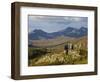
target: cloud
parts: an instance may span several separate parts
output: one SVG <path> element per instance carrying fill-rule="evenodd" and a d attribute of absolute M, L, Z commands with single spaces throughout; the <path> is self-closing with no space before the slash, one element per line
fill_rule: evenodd
<path fill-rule="evenodd" d="M 86 18 L 88 17 L 77 17 L 67 16 L 69 17 L 65 17 L 63 18 L 67 21 L 74 22 L 86 21 L 87 19 Z"/>
<path fill-rule="evenodd" d="M 28 21 L 29 25 L 28 23 L 29 27 L 29 32 L 30 32 L 36 29 L 41 29 L 47 32 L 54 32 L 67 28 L 67 27 L 72 26 L 73 27 L 74 26 L 76 28 L 80 28 L 82 26 L 87 26 L 87 17 L 79 17 L 65 16 L 36 16 L 38 15 L 34 16 L 36 15 L 33 15 L 29 16 L 28 20 L 29 19 Z"/>
<path fill-rule="evenodd" d="M 81 21 L 82 18 L 76 17 L 70 19 L 76 21 Z"/>

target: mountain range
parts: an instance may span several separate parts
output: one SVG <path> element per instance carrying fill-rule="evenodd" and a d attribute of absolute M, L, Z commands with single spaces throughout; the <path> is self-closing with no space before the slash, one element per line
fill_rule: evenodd
<path fill-rule="evenodd" d="M 53 39 L 57 37 L 64 36 L 65 37 L 78 38 L 82 37 L 87 35 L 87 31 L 88 31 L 86 27 L 82 27 L 78 29 L 73 27 L 66 27 L 68 28 L 55 32 L 49 33 L 44 31 L 40 29 L 36 29 L 29 33 L 28 35 L 28 39 L 31 40 L 38 40 L 45 39 L 43 40 L 49 39 Z"/>

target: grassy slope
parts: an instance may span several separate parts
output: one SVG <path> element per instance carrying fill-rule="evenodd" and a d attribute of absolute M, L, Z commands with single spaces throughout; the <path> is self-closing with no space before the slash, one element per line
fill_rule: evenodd
<path fill-rule="evenodd" d="M 34 40 L 32 41 L 32 45 L 35 46 L 40 47 L 38 46 L 44 47 L 48 46 L 46 47 L 51 46 L 53 46 L 65 43 L 70 40 L 73 40 L 75 38 L 71 38 L 62 36 L 60 37 L 58 37 L 54 39 L 41 40 Z"/>
<path fill-rule="evenodd" d="M 29 59 L 29 63 L 28 61 L 29 66 L 34 66 L 49 65 L 56 65 L 60 64 L 58 65 L 65 64 L 86 64 L 87 62 L 87 57 L 81 56 L 80 56 L 78 51 L 72 51 L 68 54 L 65 54 L 64 51 L 64 46 L 66 43 L 67 42 L 63 43 L 63 44 L 52 47 L 48 47 L 48 51 L 49 50 L 52 52 L 50 53 L 46 53 L 45 55 L 41 55 L 32 59 Z M 85 37 L 81 37 L 83 38 L 80 38 L 76 40 L 71 40 L 71 41 L 73 44 L 77 44 L 81 43 L 84 45 L 82 45 L 85 50 L 87 50 L 87 45 L 86 47 L 87 43 L 87 38 Z M 33 49 L 34 48 L 29 48 L 29 51 Z"/>

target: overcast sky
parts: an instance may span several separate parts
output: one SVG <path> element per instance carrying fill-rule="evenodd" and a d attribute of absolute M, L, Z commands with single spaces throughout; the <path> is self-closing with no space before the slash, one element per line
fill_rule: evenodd
<path fill-rule="evenodd" d="M 36 29 L 40 29 L 44 31 L 49 33 L 54 32 L 56 32 L 64 29 L 68 27 L 73 27 L 79 29 L 77 28 L 86 27 L 87 29 L 88 24 L 87 26 L 88 22 L 88 18 L 86 17 L 79 17 L 65 16 L 40 16 L 36 15 L 38 16 L 33 15 L 29 15 L 28 18 L 28 28 L 29 32 L 31 32 Z"/>

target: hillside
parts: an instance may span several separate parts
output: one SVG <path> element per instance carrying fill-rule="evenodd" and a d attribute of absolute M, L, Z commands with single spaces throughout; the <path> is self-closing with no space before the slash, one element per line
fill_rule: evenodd
<path fill-rule="evenodd" d="M 38 47 L 47 47 L 60 45 L 66 43 L 67 41 L 74 40 L 74 38 L 67 37 L 61 36 L 62 37 L 58 37 L 54 39 L 41 40 L 32 40 L 32 45 Z"/>
<path fill-rule="evenodd" d="M 36 40 L 34 41 L 33 39 L 33 47 L 29 47 L 29 61 L 28 65 L 30 66 L 34 66 L 47 65 L 54 65 L 69 64 L 84 64 L 88 63 L 87 60 L 87 38 L 85 35 L 84 37 L 78 38 L 77 39 L 73 38 L 59 37 L 55 39 L 43 40 Z M 76 47 L 75 48 L 71 50 L 69 49 L 68 53 L 67 54 L 64 52 L 65 50 L 64 48 L 68 41 L 70 43 L 74 45 L 72 46 L 78 46 Z"/>
<path fill-rule="evenodd" d="M 85 47 L 87 44 L 87 37 L 86 36 L 79 38 L 75 38 L 65 37 L 61 36 L 63 37 L 58 37 L 54 39 L 40 40 L 32 40 L 32 46 L 37 47 L 51 47 L 55 46 L 53 47 L 60 45 L 67 44 L 65 43 L 70 42 L 74 44 L 83 44 Z"/>

